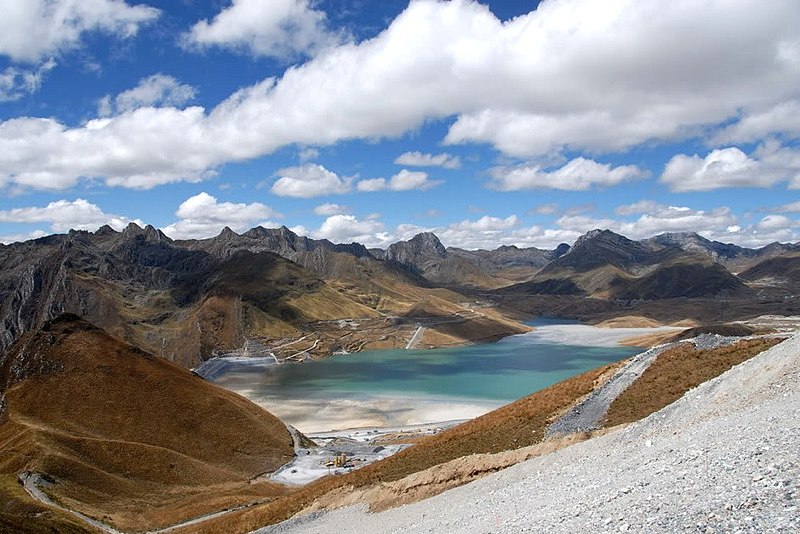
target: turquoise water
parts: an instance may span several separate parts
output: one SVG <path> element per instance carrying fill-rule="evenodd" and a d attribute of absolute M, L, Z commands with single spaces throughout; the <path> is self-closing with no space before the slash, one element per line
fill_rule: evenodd
<path fill-rule="evenodd" d="M 235 389 L 235 382 L 248 382 L 249 397 L 261 399 L 302 400 L 359 399 L 377 396 L 438 397 L 479 401 L 508 402 L 580 373 L 636 354 L 639 349 L 624 347 L 592 347 L 542 343 L 520 334 L 491 344 L 431 350 L 393 350 L 367 351 L 356 354 L 336 356 L 319 361 L 250 369 L 238 367 L 235 372 L 219 381 L 221 385 Z"/>

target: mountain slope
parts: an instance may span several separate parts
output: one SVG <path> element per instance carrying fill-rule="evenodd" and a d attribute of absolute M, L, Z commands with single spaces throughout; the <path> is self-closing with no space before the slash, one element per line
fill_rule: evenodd
<path fill-rule="evenodd" d="M 739 269 L 746 268 L 771 257 L 793 252 L 800 252 L 800 245 L 792 244 L 773 243 L 757 249 L 750 249 L 732 244 L 709 240 L 693 232 L 681 232 L 677 233 L 664 233 L 645 240 L 645 243 L 666 246 L 676 246 L 687 252 L 702 253 L 729 269 Z"/>
<path fill-rule="evenodd" d="M 455 248 L 445 248 L 435 234 L 428 232 L 423 232 L 406 241 L 402 241 L 392 244 L 380 257 L 388 261 L 400 265 L 436 285 L 457 288 L 491 289 L 510 284 L 521 279 L 526 279 L 556 256 L 555 252 L 532 248 L 520 249 L 514 246 L 504 246 L 492 251 L 481 250 L 471 251 Z"/>
<path fill-rule="evenodd" d="M 705 255 L 684 251 L 676 246 L 664 246 L 633 241 L 607 230 L 594 230 L 580 237 L 567 253 L 552 261 L 537 273 L 531 281 L 504 288 L 500 292 L 505 295 L 522 294 L 581 295 L 611 299 L 638 299 L 657 300 L 661 299 L 713 297 L 735 295 L 743 296 L 748 293 L 747 287 L 721 265 L 714 262 Z"/>
<path fill-rule="evenodd" d="M 761 286 L 769 286 L 781 288 L 788 288 L 794 291 L 800 290 L 800 253 L 791 253 L 785 255 L 773 257 L 760 262 L 739 274 L 739 277 L 751 283 Z"/>
<path fill-rule="evenodd" d="M 191 367 L 216 354 L 238 350 L 254 340 L 266 354 L 292 339 L 309 338 L 308 344 L 292 347 L 278 356 L 326 355 L 336 350 L 360 350 L 364 348 L 403 347 L 420 322 L 435 322 L 423 343 L 436 346 L 489 339 L 526 330 L 498 313 L 471 312 L 462 305 L 471 299 L 453 291 L 432 287 L 430 282 L 397 262 L 377 260 L 361 244 L 341 245 L 300 237 L 285 228 L 270 230 L 258 227 L 242 235 L 226 230 L 214 238 L 198 241 L 173 241 L 153 227 L 140 228 L 132 223 L 121 233 L 105 226 L 96 232 L 75 231 L 0 248 L 0 356 L 18 336 L 62 312 L 76 313 L 119 337 L 182 366 Z M 346 332 L 329 322 L 338 320 L 367 322 L 355 332 Z"/>
<path fill-rule="evenodd" d="M 795 532 L 800 525 L 795 507 L 800 469 L 794 453 L 800 446 L 800 414 L 797 409 L 800 397 L 800 337 L 796 336 L 696 388 L 676 402 L 645 419 L 620 430 L 530 460 L 465 486 L 414 504 L 378 513 L 369 513 L 362 507 L 349 507 L 286 522 L 272 532 L 324 533 L 333 530 L 362 532 L 547 532 L 681 532 L 701 529 L 711 531 Z"/>
<path fill-rule="evenodd" d="M 11 349 L 0 370 L 0 473 L 36 472 L 52 482 L 45 490 L 59 501 L 90 516 L 102 517 L 126 529 L 169 523 L 183 517 L 280 494 L 283 490 L 269 483 L 249 484 L 257 475 L 275 470 L 293 457 L 292 438 L 284 425 L 275 417 L 238 395 L 222 390 L 165 361 L 121 341 L 75 316 L 63 315 L 45 323 L 41 329 L 24 335 Z"/>

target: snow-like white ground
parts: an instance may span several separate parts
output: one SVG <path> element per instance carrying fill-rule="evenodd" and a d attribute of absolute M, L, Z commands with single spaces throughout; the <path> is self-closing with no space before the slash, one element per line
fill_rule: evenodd
<path fill-rule="evenodd" d="M 490 400 L 447 398 L 443 396 L 417 394 L 393 395 L 370 395 L 363 398 L 326 399 L 324 403 L 317 399 L 299 399 L 261 400 L 250 379 L 237 377 L 235 366 L 245 363 L 247 358 L 221 358 L 204 363 L 217 385 L 227 388 L 248 398 L 306 434 L 321 432 L 336 429 L 346 429 L 364 427 L 387 427 L 426 424 L 457 419 L 472 419 L 500 407 L 504 403 Z M 618 346 L 619 341 L 637 336 L 667 331 L 678 331 L 682 329 L 669 327 L 645 328 L 601 328 L 587 325 L 569 324 L 537 326 L 535 331 L 506 338 L 504 342 L 525 344 L 535 342 L 604 347 Z M 274 364 L 274 360 L 260 357 L 258 363 L 266 368 Z"/>
<path fill-rule="evenodd" d="M 582 346 L 611 347 L 617 346 L 623 340 L 644 335 L 668 332 L 679 332 L 685 328 L 664 326 L 660 327 L 634 328 L 603 328 L 589 325 L 568 324 L 564 325 L 553 325 L 537 326 L 534 331 L 517 336 L 521 341 L 534 339 L 544 343 L 550 343 Z"/>

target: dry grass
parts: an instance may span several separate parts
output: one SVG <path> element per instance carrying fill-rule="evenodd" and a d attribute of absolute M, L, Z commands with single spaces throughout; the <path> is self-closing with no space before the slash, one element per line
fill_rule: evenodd
<path fill-rule="evenodd" d="M 490 413 L 436 435 L 424 438 L 415 445 L 387 459 L 342 476 L 323 478 L 271 503 L 238 512 L 203 524 L 202 532 L 243 532 L 282 521 L 311 506 L 316 501 L 333 492 L 341 493 L 399 481 L 408 476 L 466 456 L 485 453 L 496 453 L 523 448 L 541 442 L 547 425 L 611 374 L 618 364 L 614 364 L 587 372 L 535 393 Z"/>
<path fill-rule="evenodd" d="M 741 341 L 733 345 L 710 350 L 696 350 L 692 345 L 684 344 L 662 353 L 648 369 L 624 392 L 611 404 L 605 420 L 605 425 L 610 426 L 637 421 L 655 412 L 677 400 L 689 390 L 779 343 L 782 340 L 766 338 Z"/>
<path fill-rule="evenodd" d="M 282 422 L 242 397 L 216 387 L 171 364 L 140 351 L 78 319 L 47 324 L 42 331 L 25 336 L 10 352 L 0 374 L 0 388 L 11 385 L 6 391 L 8 406 L 6 421 L 0 425 L 0 472 L 12 476 L 22 470 L 37 471 L 58 481 L 48 491 L 56 501 L 129 531 L 164 525 L 234 505 L 274 498 L 284 493 L 284 488 L 271 483 L 249 484 L 250 479 L 281 466 L 293 456 L 292 439 Z"/>
<path fill-rule="evenodd" d="M 67 534 L 78 533 L 97 532 L 84 523 L 70 515 L 43 505 L 32 499 L 17 481 L 15 476 L 6 474 L 0 474 L 0 534 L 19 534 L 62 533 Z"/>

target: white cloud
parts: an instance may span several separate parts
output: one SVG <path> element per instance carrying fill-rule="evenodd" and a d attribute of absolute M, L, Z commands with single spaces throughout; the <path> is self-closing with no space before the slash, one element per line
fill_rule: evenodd
<path fill-rule="evenodd" d="M 326 203 L 316 206 L 314 209 L 314 213 L 318 215 L 325 216 L 341 215 L 349 213 L 349 208 L 335 203 Z"/>
<path fill-rule="evenodd" d="M 542 188 L 567 190 L 572 191 L 584 191 L 594 187 L 608 187 L 624 182 L 644 177 L 646 173 L 634 165 L 619 166 L 612 168 L 610 164 L 601 164 L 589 159 L 579 157 L 572 160 L 560 168 L 552 171 L 545 171 L 540 165 L 531 163 L 510 167 L 494 167 L 490 172 L 492 178 L 491 187 L 504 191 L 512 191 L 525 189 Z"/>
<path fill-rule="evenodd" d="M 501 218 L 490 216 L 484 216 L 475 221 L 465 220 L 449 226 L 450 229 L 457 230 L 462 230 L 470 232 L 485 232 L 490 233 L 509 229 L 515 227 L 519 224 L 519 220 L 516 215 L 512 215 L 505 218 Z"/>
<path fill-rule="evenodd" d="M 367 179 L 361 180 L 357 183 L 356 187 L 358 191 L 365 192 L 375 192 L 382 191 L 386 190 L 388 186 L 387 182 L 385 178 L 375 178 L 373 179 Z"/>
<path fill-rule="evenodd" d="M 781 102 L 765 110 L 755 110 L 746 113 L 735 123 L 717 132 L 711 139 L 711 144 L 720 145 L 731 143 L 741 143 L 754 142 L 768 137 L 775 134 L 783 134 L 789 137 L 797 137 L 800 133 L 800 101 L 795 100 Z"/>
<path fill-rule="evenodd" d="M 0 180 L 31 188 L 62 188 L 74 185 L 80 176 L 130 187 L 147 187 L 182 180 L 200 180 L 222 164 L 255 158 L 291 144 L 323 146 L 351 139 L 372 139 L 399 135 L 432 120 L 456 117 L 445 140 L 450 143 L 488 142 L 511 156 L 530 157 L 566 150 L 600 152 L 627 149 L 643 143 L 713 134 L 714 126 L 800 98 L 800 47 L 796 28 L 800 26 L 800 4 L 794 0 L 747 0 L 707 3 L 617 0 L 600 4 L 590 0 L 543 1 L 534 12 L 502 23 L 486 6 L 467 0 L 449 2 L 413 1 L 379 36 L 363 42 L 327 48 L 305 64 L 288 69 L 280 79 L 270 78 L 236 92 L 213 109 L 146 108 L 72 128 L 50 119 L 20 118 L 0 123 Z"/>
<path fill-rule="evenodd" d="M 615 209 L 616 214 L 625 216 L 637 214 L 652 213 L 662 208 L 657 203 L 651 200 L 643 200 L 635 203 L 620 206 Z"/>
<path fill-rule="evenodd" d="M 242 232 L 259 225 L 267 227 L 278 226 L 267 219 L 282 216 L 266 205 L 256 202 L 248 204 L 242 203 L 220 202 L 214 197 L 204 192 L 202 192 L 187 199 L 178 207 L 176 214 L 178 221 L 162 229 L 165 234 L 175 239 L 197 239 L 216 236 L 226 225 L 236 232 Z"/>
<path fill-rule="evenodd" d="M 545 215 L 550 215 L 555 214 L 558 210 L 558 205 L 554 203 L 548 203 L 546 204 L 542 204 L 535 207 L 528 211 L 528 214 Z"/>
<path fill-rule="evenodd" d="M 572 244 L 578 237 L 595 228 L 608 229 L 634 240 L 644 239 L 666 232 L 696 232 L 709 239 L 752 247 L 764 246 L 774 241 L 793 242 L 800 240 L 800 221 L 781 215 L 771 214 L 752 224 L 741 223 L 728 207 L 719 207 L 708 210 L 699 210 L 683 206 L 668 206 L 647 200 L 617 208 L 620 218 L 590 216 L 586 214 L 573 214 L 560 216 L 551 227 L 523 225 L 521 219 L 514 214 L 506 217 L 484 216 L 474 220 L 464 220 L 446 226 L 426 227 L 413 224 L 401 224 L 390 230 L 377 219 L 360 220 L 351 215 L 336 215 L 328 218 L 319 230 L 308 230 L 302 226 L 296 230 L 300 234 L 342 242 L 358 241 L 368 246 L 384 248 L 394 242 L 408 239 L 421 232 L 434 232 L 446 246 L 470 249 L 495 249 L 502 245 L 551 249 L 562 243 Z"/>
<path fill-rule="evenodd" d="M 158 106 L 180 106 L 193 99 L 196 94 L 196 89 L 190 85 L 182 84 L 174 77 L 158 73 L 142 79 L 136 87 L 122 92 L 113 98 L 109 94 L 99 101 L 98 112 L 100 116 L 107 116 L 117 113 L 124 113 L 141 107 Z"/>
<path fill-rule="evenodd" d="M 42 230 L 38 229 L 30 232 L 25 233 L 9 234 L 0 236 L 0 243 L 4 244 L 8 244 L 16 242 L 22 242 L 46 236 L 48 233 Z"/>
<path fill-rule="evenodd" d="M 11 66 L 0 72 L 0 102 L 8 102 L 18 100 L 23 97 L 38 91 L 46 74 L 56 66 L 56 62 L 51 58 L 38 65 L 33 69 L 22 69 Z"/>
<path fill-rule="evenodd" d="M 232 4 L 225 8 L 210 21 L 204 20 L 198 21 L 183 37 L 184 44 L 189 47 L 202 47 L 217 46 L 244 51 L 257 56 L 267 56 L 285 59 L 300 55 L 312 54 L 322 48 L 333 44 L 339 39 L 326 28 L 326 13 L 312 8 L 312 3 L 306 0 L 233 0 Z"/>
<path fill-rule="evenodd" d="M 335 173 L 318 164 L 309 163 L 298 167 L 285 168 L 277 171 L 278 179 L 272 186 L 271 190 L 275 195 L 302 198 L 311 198 L 317 196 L 346 193 L 351 190 L 352 177 L 342 178 Z"/>
<path fill-rule="evenodd" d="M 596 218 L 584 215 L 561 216 L 556 222 L 560 228 L 584 233 L 595 228 L 609 229 L 632 239 L 642 239 L 666 232 L 696 232 L 702 235 L 714 235 L 723 231 L 737 222 L 735 217 L 729 208 L 721 207 L 708 210 L 696 210 L 681 206 L 667 206 L 647 201 L 618 208 L 617 213 L 621 215 L 640 215 L 636 220 L 618 220 L 606 218 Z"/>
<path fill-rule="evenodd" d="M 0 211 L 0 222 L 29 224 L 34 223 L 50 223 L 50 231 L 55 232 L 64 232 L 71 229 L 82 230 L 95 230 L 101 226 L 106 224 L 117 230 L 122 230 L 131 222 L 144 225 L 139 219 L 131 219 L 123 216 L 104 213 L 100 207 L 83 199 L 77 199 L 73 201 L 61 200 L 52 202 L 43 207 L 26 207 Z"/>
<path fill-rule="evenodd" d="M 395 159 L 394 163 L 401 165 L 427 167 L 440 167 L 448 169 L 456 169 L 460 168 L 461 164 L 460 158 L 447 153 L 442 153 L 435 155 L 415 151 L 411 152 L 406 152 L 402 154 Z"/>
<path fill-rule="evenodd" d="M 384 224 L 376 219 L 360 220 L 352 215 L 332 215 L 325 220 L 317 231 L 311 232 L 312 237 L 320 239 L 327 239 L 334 242 L 341 243 L 357 242 L 369 247 L 376 246 L 384 246 L 391 243 L 390 236 L 386 233 Z"/>
<path fill-rule="evenodd" d="M 442 181 L 428 179 L 428 173 L 417 171 L 411 171 L 403 169 L 389 180 L 383 178 L 367 179 L 359 181 L 356 186 L 357 190 L 364 192 L 374 192 L 387 190 L 392 191 L 427 190 L 442 183 Z"/>
<path fill-rule="evenodd" d="M 791 188 L 800 188 L 800 150 L 784 147 L 774 141 L 768 141 L 757 148 L 751 156 L 746 155 L 743 151 L 736 147 L 713 150 L 703 158 L 698 155 L 689 156 L 684 154 L 676 155 L 668 162 L 660 180 L 669 185 L 671 190 L 680 192 L 693 191 L 706 191 L 728 187 L 769 187 L 781 181 L 788 181 Z"/>
<path fill-rule="evenodd" d="M 785 204 L 777 208 L 776 211 L 779 212 L 800 213 L 800 200 L 791 203 Z"/>
<path fill-rule="evenodd" d="M 97 31 L 123 38 L 134 36 L 141 25 L 156 19 L 160 15 L 160 10 L 144 5 L 129 6 L 124 0 L 94 0 L 90 1 L 70 0 L 0 0 L 0 54 L 8 56 L 14 61 L 37 62 L 43 58 L 79 46 L 83 33 Z"/>
<path fill-rule="evenodd" d="M 319 149 L 312 147 L 302 147 L 298 152 L 298 157 L 301 162 L 305 162 L 317 159 L 320 155 Z"/>
<path fill-rule="evenodd" d="M 771 214 L 754 224 L 743 224 L 728 207 L 720 207 L 708 210 L 698 210 L 683 206 L 667 206 L 646 200 L 617 208 L 617 214 L 625 216 L 630 215 L 640 215 L 635 220 L 625 219 L 597 218 L 583 215 L 563 216 L 556 221 L 557 226 L 563 230 L 573 231 L 582 234 L 595 228 L 608 229 L 635 240 L 643 239 L 667 232 L 695 232 L 709 239 L 751 247 L 760 247 L 775 241 L 794 242 L 800 239 L 800 234 L 797 230 L 798 222 L 784 216 Z"/>

